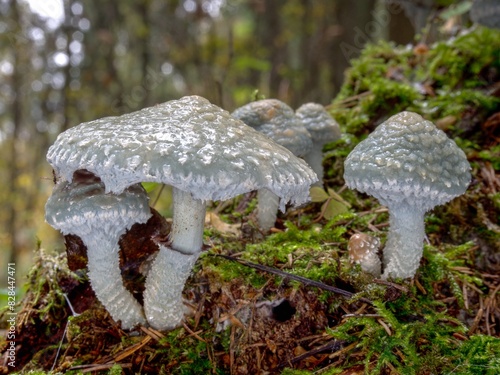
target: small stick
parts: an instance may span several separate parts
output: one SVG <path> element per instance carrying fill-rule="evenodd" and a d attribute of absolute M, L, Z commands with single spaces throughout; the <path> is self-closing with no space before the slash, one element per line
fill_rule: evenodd
<path fill-rule="evenodd" d="M 286 366 L 292 364 L 299 362 L 304 359 L 328 350 L 337 352 L 346 342 L 337 340 L 332 340 L 327 343 L 317 348 L 311 350 L 307 352 L 293 358 L 287 361 L 280 363 L 278 367 L 281 368 Z"/>
<path fill-rule="evenodd" d="M 306 285 L 316 287 L 325 290 L 351 298 L 355 295 L 354 293 L 338 288 L 313 280 L 300 276 L 292 274 L 270 267 L 250 262 L 237 258 L 225 255 L 220 254 L 216 254 L 213 256 L 221 257 L 225 259 L 237 262 L 248 267 L 280 276 L 293 280 L 298 281 Z M 372 301 L 364 297 L 360 297 L 359 300 L 360 301 L 372 304 Z"/>
<path fill-rule="evenodd" d="M 344 318 L 359 317 L 368 317 L 379 318 L 383 317 L 379 314 L 361 314 L 351 313 L 349 314 L 345 314 L 341 317 L 344 319 Z"/>
<path fill-rule="evenodd" d="M 203 342 L 206 343 L 207 341 L 202 338 L 197 334 L 200 332 L 202 332 L 201 330 L 198 332 L 195 332 L 189 328 L 185 322 L 182 322 L 183 327 L 187 330 L 190 335 Z"/>
<path fill-rule="evenodd" d="M 140 326 L 140 329 L 149 336 L 157 341 L 158 341 L 165 337 L 164 335 L 157 331 L 151 328 L 143 327 L 145 326 Z"/>

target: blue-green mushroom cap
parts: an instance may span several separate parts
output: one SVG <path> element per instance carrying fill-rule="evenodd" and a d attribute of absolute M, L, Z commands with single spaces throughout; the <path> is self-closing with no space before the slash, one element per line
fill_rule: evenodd
<path fill-rule="evenodd" d="M 249 103 L 233 111 L 232 116 L 243 121 L 244 123 L 270 138 L 277 143 L 291 151 L 295 155 L 301 157 L 309 153 L 313 146 L 310 134 L 295 114 L 292 108 L 280 100 L 274 99 L 264 99 Z"/>
<path fill-rule="evenodd" d="M 463 151 L 442 131 L 431 122 L 424 119 L 418 114 L 405 111 L 393 116 L 379 126 L 364 140 L 355 147 L 346 159 L 344 177 L 347 186 L 373 196 L 386 206 L 404 201 L 410 205 L 426 211 L 445 203 L 465 192 L 471 180 L 470 165 Z"/>
<path fill-rule="evenodd" d="M 103 181 L 107 192 L 120 193 L 129 186 L 141 182 L 155 182 L 167 184 L 192 194 L 193 198 L 201 200 L 224 200 L 250 191 L 266 188 L 281 197 L 281 210 L 289 200 L 296 205 L 309 201 L 309 186 L 317 180 L 317 176 L 304 161 L 296 157 L 288 150 L 231 116 L 229 112 L 225 111 L 199 96 L 188 96 L 117 117 L 108 117 L 80 124 L 61 133 L 48 151 L 47 160 L 54 169 L 56 176 L 71 182 L 74 171 L 84 169 L 90 171 Z"/>
<path fill-rule="evenodd" d="M 341 135 L 339 124 L 335 121 L 321 104 L 312 102 L 304 104 L 297 109 L 296 114 L 311 136 L 313 142 L 322 145 L 340 139 Z"/>

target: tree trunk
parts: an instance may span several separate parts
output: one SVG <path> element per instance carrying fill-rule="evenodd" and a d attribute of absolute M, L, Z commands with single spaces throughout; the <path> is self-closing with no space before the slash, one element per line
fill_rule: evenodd
<path fill-rule="evenodd" d="M 18 215 L 16 203 L 18 194 L 18 180 L 19 174 L 18 161 L 18 151 L 17 153 L 22 116 L 22 73 L 20 72 L 22 47 L 19 42 L 19 38 L 13 38 L 14 45 L 12 49 L 13 62 L 12 89 L 14 93 L 14 99 L 12 103 L 11 110 L 13 124 L 13 128 L 10 141 L 7 142 L 9 149 L 9 165 L 8 180 L 6 181 L 7 191 L 10 195 L 7 211 L 7 233 L 9 244 L 9 252 L 8 263 L 15 263 L 19 250 L 19 246 L 17 240 L 18 229 L 17 227 Z M 11 1 L 12 17 L 16 26 L 12 34 L 20 36 L 22 31 L 21 30 L 19 7 L 16 0 Z"/>

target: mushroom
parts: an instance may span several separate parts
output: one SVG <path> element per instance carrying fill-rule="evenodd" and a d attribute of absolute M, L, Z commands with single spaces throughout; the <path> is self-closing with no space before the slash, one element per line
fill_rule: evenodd
<path fill-rule="evenodd" d="M 348 246 L 349 257 L 352 263 L 360 264 L 362 270 L 373 275 L 375 277 L 380 277 L 381 271 L 381 263 L 378 254 L 380 245 L 380 241 L 378 238 L 362 233 L 356 233 L 349 238 Z"/>
<path fill-rule="evenodd" d="M 144 298 L 144 306 L 148 322 L 156 329 L 169 329 L 179 325 L 184 315 L 182 300 L 182 289 L 202 248 L 206 201 L 213 200 L 225 200 L 253 190 L 268 189 L 281 198 L 280 209 L 284 210 L 286 201 L 296 205 L 309 201 L 309 186 L 317 180 L 316 176 L 303 160 L 297 158 L 289 151 L 233 117 L 227 112 L 198 96 L 188 96 L 117 117 L 110 117 L 81 124 L 60 134 L 55 142 L 49 149 L 47 157 L 57 176 L 71 180 L 73 171 L 85 168 L 100 177 L 108 191 L 118 194 L 132 184 L 149 181 L 167 184 L 173 186 L 173 220 L 169 246 L 162 245 L 147 277 Z"/>
<path fill-rule="evenodd" d="M 283 102 L 276 99 L 264 99 L 249 103 L 233 111 L 232 116 L 243 121 L 244 123 L 267 136 L 277 143 L 291 151 L 296 156 L 301 157 L 307 154 L 312 148 L 312 143 L 310 135 L 295 115 L 293 109 Z M 279 197 L 267 189 L 258 190 L 257 217 L 259 228 L 265 232 L 270 230 L 274 226 L 277 217 Z"/>
<path fill-rule="evenodd" d="M 129 291 L 124 287 L 119 264 L 119 247 L 118 242 L 121 236 L 135 223 L 145 223 L 151 215 L 146 192 L 139 184 L 132 185 L 119 194 L 105 193 L 104 184 L 97 179 L 93 178 L 86 179 L 76 178 L 72 182 L 60 181 L 55 185 L 52 194 L 45 206 L 45 218 L 48 224 L 59 230 L 65 235 L 72 234 L 80 237 L 87 248 L 88 263 L 88 277 L 97 298 L 109 312 L 114 320 L 121 321 L 123 329 L 130 329 L 139 324 L 145 324 L 146 321 L 142 307 Z"/>
<path fill-rule="evenodd" d="M 311 136 L 313 145 L 310 152 L 305 155 L 304 159 L 318 175 L 318 184 L 322 185 L 323 175 L 323 148 L 325 144 L 338 140 L 341 137 L 340 128 L 338 124 L 330 115 L 321 104 L 315 103 L 306 103 L 297 109 L 296 114 Z"/>
<path fill-rule="evenodd" d="M 381 203 L 389 208 L 390 216 L 390 228 L 383 256 L 384 272 L 382 278 L 395 277 L 406 278 L 413 277 L 419 265 L 423 250 L 423 240 L 425 235 L 424 222 L 424 214 L 435 206 L 443 204 L 464 193 L 471 181 L 470 166 L 464 153 L 459 147 L 431 122 L 423 119 L 419 114 L 405 111 L 393 116 L 379 126 L 363 141 L 358 144 L 346 158 L 344 177 L 347 186 L 371 195 L 378 199 Z"/>

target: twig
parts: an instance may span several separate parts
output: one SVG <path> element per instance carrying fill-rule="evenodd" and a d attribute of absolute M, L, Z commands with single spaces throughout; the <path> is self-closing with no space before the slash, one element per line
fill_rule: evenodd
<path fill-rule="evenodd" d="M 164 335 L 157 331 L 151 328 L 143 327 L 145 326 L 140 326 L 140 329 L 149 336 L 157 341 L 158 341 L 165 337 Z"/>
<path fill-rule="evenodd" d="M 280 368 L 302 361 L 304 359 L 312 356 L 329 350 L 333 352 L 334 351 L 338 351 L 344 345 L 345 341 L 333 340 L 319 347 L 297 356 L 289 360 L 282 362 L 277 366 Z"/>
<path fill-rule="evenodd" d="M 72 316 L 76 317 L 80 315 L 78 312 L 77 314 L 73 307 L 70 300 L 69 299 L 66 293 L 63 293 L 63 295 L 69 307 L 72 314 Z"/>
<path fill-rule="evenodd" d="M 396 289 L 403 291 L 404 293 L 408 293 L 408 288 L 405 287 L 398 284 L 394 283 L 379 279 L 374 279 L 373 282 L 379 284 L 393 287 Z"/>
<path fill-rule="evenodd" d="M 355 294 L 351 292 L 338 288 L 313 280 L 300 276 L 292 274 L 270 267 L 250 262 L 237 258 L 225 255 L 219 254 L 213 254 L 213 256 L 221 257 L 225 259 L 237 262 L 248 267 L 273 274 L 296 281 L 297 281 L 309 286 L 313 286 L 318 288 L 338 294 L 342 295 L 349 298 L 353 298 Z M 360 297 L 359 300 L 360 301 L 372 304 L 372 301 L 364 297 Z"/>
<path fill-rule="evenodd" d="M 368 317 L 379 318 L 383 317 L 379 314 L 364 314 L 348 313 L 350 314 L 345 314 L 341 317 L 344 319 L 345 318 L 349 318 L 353 317 L 357 318 L 357 317 L 361 318 L 362 317 Z"/>
<path fill-rule="evenodd" d="M 356 347 L 359 343 L 358 342 L 354 342 L 328 356 L 330 357 L 328 358 L 332 359 L 341 355 Z"/>
<path fill-rule="evenodd" d="M 163 192 L 164 188 L 165 188 L 165 184 L 162 184 L 160 189 L 155 199 L 151 205 L 151 207 L 155 207 L 157 203 L 158 202 L 162 192 Z"/>
<path fill-rule="evenodd" d="M 150 341 L 152 340 L 151 336 L 146 336 L 142 341 L 128 347 L 119 353 L 116 354 L 113 359 L 113 362 L 119 362 L 125 358 L 131 355 L 143 347 Z"/>
<path fill-rule="evenodd" d="M 469 335 L 473 335 L 477 329 L 479 325 L 479 323 L 483 316 L 484 312 L 484 311 L 483 307 L 480 307 L 469 329 Z M 479 300 L 482 301 L 482 299 Z"/>
<path fill-rule="evenodd" d="M 195 332 L 192 330 L 183 322 L 182 324 L 184 328 L 188 331 L 189 335 L 193 336 L 194 337 L 200 341 L 207 343 L 207 341 L 203 339 L 203 338 L 198 335 L 198 332 Z M 198 331 L 201 332 L 203 331 Z"/>
<path fill-rule="evenodd" d="M 377 319 L 377 321 L 384 329 L 388 335 L 388 336 L 392 336 L 392 333 L 389 326 L 381 319 Z"/>
<path fill-rule="evenodd" d="M 488 296 L 486 299 L 485 303 L 486 307 L 486 315 L 485 320 L 486 330 L 487 334 L 491 336 L 491 331 L 489 322 L 490 318 L 490 307 L 494 307 L 495 305 L 496 299 L 496 295 L 499 291 L 500 287 L 499 283 Z"/>
<path fill-rule="evenodd" d="M 373 93 L 370 91 L 366 91 L 359 94 L 354 95 L 336 103 L 331 104 L 327 106 L 325 106 L 325 109 L 329 110 L 332 108 L 345 106 L 347 107 L 351 107 L 356 105 L 356 103 L 352 103 L 366 96 L 368 96 Z"/>

